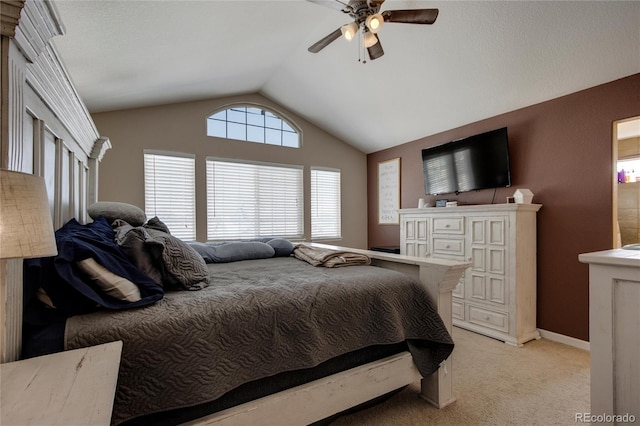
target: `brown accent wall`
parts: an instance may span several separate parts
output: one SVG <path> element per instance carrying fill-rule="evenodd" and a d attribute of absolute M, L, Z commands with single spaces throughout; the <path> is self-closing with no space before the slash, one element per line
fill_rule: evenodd
<path fill-rule="evenodd" d="M 640 115 L 640 73 L 625 78 L 420 139 L 368 155 L 368 245 L 399 245 L 399 225 L 377 225 L 377 162 L 401 157 L 401 208 L 416 207 L 421 196 L 431 203 L 436 197 L 425 196 L 421 160 L 421 149 L 504 126 L 508 127 L 512 173 L 512 187 L 495 190 L 484 190 L 443 197 L 471 204 L 503 203 L 518 188 L 529 188 L 534 194 L 533 202 L 544 205 L 538 214 L 538 294 L 537 324 L 539 328 L 583 340 L 589 340 L 588 311 L 589 307 L 588 266 L 578 262 L 578 254 L 611 248 L 613 235 L 612 222 L 612 181 L 613 177 L 612 138 L 613 121 Z"/>

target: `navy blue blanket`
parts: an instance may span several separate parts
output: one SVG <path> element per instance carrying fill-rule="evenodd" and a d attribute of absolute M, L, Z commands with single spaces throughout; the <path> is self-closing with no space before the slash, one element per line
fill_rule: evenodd
<path fill-rule="evenodd" d="M 99 217 L 92 223 L 83 226 L 73 218 L 55 233 L 58 252 L 57 256 L 26 260 L 24 264 L 25 304 L 25 323 L 32 325 L 42 325 L 63 320 L 70 316 L 94 312 L 101 308 L 117 310 L 133 308 L 148 305 L 162 298 L 164 294 L 163 287 L 137 268 L 114 241 L 114 231 L 104 217 Z M 141 294 L 141 300 L 134 302 L 128 302 L 111 297 L 98 288 L 83 280 L 83 276 L 75 263 L 88 258 L 92 258 L 98 263 L 113 273 L 129 280 L 138 286 Z M 39 288 L 43 289 L 52 301 L 55 308 L 46 308 L 36 300 L 36 294 Z"/>

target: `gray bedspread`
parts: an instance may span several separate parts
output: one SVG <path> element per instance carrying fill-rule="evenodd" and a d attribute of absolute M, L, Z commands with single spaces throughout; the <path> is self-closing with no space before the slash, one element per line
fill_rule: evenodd
<path fill-rule="evenodd" d="M 211 401 L 243 383 L 287 371 L 315 366 L 328 359 L 361 348 L 377 344 L 396 343 L 407 340 L 415 362 L 423 375 L 431 374 L 453 349 L 453 343 L 432 303 L 418 282 L 401 273 L 371 266 L 356 266 L 331 269 L 314 267 L 293 257 L 255 260 L 209 265 L 211 285 L 199 291 L 181 291 L 168 293 L 156 304 L 142 308 L 116 312 L 102 312 L 68 318 L 66 326 L 65 347 L 71 349 L 122 339 L 124 344 L 113 415 L 116 424 L 138 416 Z"/>

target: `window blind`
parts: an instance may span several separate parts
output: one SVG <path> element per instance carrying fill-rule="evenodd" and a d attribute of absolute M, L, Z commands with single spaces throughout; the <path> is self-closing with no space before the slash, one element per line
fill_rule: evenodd
<path fill-rule="evenodd" d="M 195 158 L 191 155 L 155 153 L 148 151 L 144 152 L 145 199 L 145 212 L 148 218 L 156 216 L 167 225 L 172 235 L 187 242 L 196 240 L 195 221 Z"/>
<path fill-rule="evenodd" d="M 341 238 L 341 172 L 338 170 L 311 168 L 311 235 L 312 239 L 334 239 Z"/>
<path fill-rule="evenodd" d="M 296 166 L 241 162 L 207 158 L 207 240 L 249 239 L 248 238 L 275 236 L 287 238 L 301 238 L 303 234 L 303 170 L 301 166 Z"/>

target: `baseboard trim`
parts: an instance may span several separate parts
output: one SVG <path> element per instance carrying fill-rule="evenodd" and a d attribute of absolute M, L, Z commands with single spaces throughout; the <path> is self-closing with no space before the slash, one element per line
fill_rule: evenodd
<path fill-rule="evenodd" d="M 553 332 L 541 329 L 538 329 L 542 338 L 561 343 L 584 350 L 590 351 L 590 342 L 582 340 L 568 336 Z"/>

